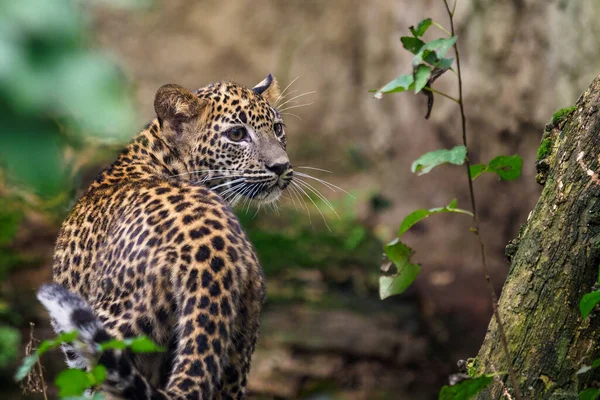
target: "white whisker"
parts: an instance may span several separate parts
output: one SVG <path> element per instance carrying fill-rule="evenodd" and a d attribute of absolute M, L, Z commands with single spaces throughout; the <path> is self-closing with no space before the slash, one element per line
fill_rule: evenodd
<path fill-rule="evenodd" d="M 240 209 L 243 209 L 244 207 L 244 206 L 248 200 L 248 196 L 245 194 L 251 191 L 253 187 L 252 183 L 251 185 L 250 183 L 244 190 L 239 193 L 243 196 L 240 198 L 241 206 L 240 204 Z"/>
<path fill-rule="evenodd" d="M 232 198 L 230 204 L 231 202 L 232 207 L 234 207 L 242 196 L 243 196 L 243 191 L 245 191 L 246 187 L 246 185 L 244 185 L 244 187 L 240 190 L 236 192 L 238 193 L 234 196 Z"/>
<path fill-rule="evenodd" d="M 329 188 L 331 190 L 335 192 L 335 188 L 343 192 L 355 200 L 355 196 L 354 196 L 345 190 L 331 183 L 319 178 L 314 177 L 310 175 L 296 171 L 294 174 L 298 176 L 307 178 L 312 179 L 321 183 L 325 186 Z"/>
<path fill-rule="evenodd" d="M 243 174 L 239 174 L 237 175 L 223 175 L 212 177 L 208 177 L 201 179 L 203 180 L 197 181 L 200 183 L 204 183 L 213 180 L 226 178 L 237 177 L 241 177 L 245 175 Z"/>
<path fill-rule="evenodd" d="M 257 216 L 261 208 L 261 204 L 259 201 L 257 209 L 255 213 L 252 218 L 253 219 Z"/>
<path fill-rule="evenodd" d="M 298 90 L 291 90 L 280 98 L 279 102 L 283 101 L 285 99 L 291 95 L 295 94 L 294 93 L 298 92 Z M 277 108 L 277 103 L 274 103 L 273 107 L 276 108 Z"/>
<path fill-rule="evenodd" d="M 227 189 L 220 194 L 222 198 L 226 201 L 227 201 L 237 194 L 237 193 L 245 187 L 245 182 L 243 182 L 236 184 L 232 185 L 232 187 Z"/>
<path fill-rule="evenodd" d="M 249 198 L 248 199 L 247 193 L 249 193 L 253 188 L 253 184 L 248 184 L 244 190 L 240 192 L 241 197 L 244 197 L 241 207 L 243 210 L 244 205 Z"/>
<path fill-rule="evenodd" d="M 314 167 L 306 166 L 296 166 L 293 168 L 304 169 L 308 169 L 320 171 L 332 174 L 333 172 L 328 170 Z"/>
<path fill-rule="evenodd" d="M 256 192 L 260 185 L 259 183 L 254 183 L 250 185 L 253 187 L 251 188 L 253 189 L 249 190 L 247 196 L 246 194 L 247 201 L 246 199 L 242 205 L 242 209 L 243 209 L 245 205 L 246 209 L 246 214 L 248 213 L 251 203 L 252 205 L 253 197 L 254 193 Z"/>
<path fill-rule="evenodd" d="M 290 196 L 288 197 L 286 195 L 286 198 L 288 198 L 291 200 L 293 204 L 296 211 L 298 210 L 295 200 L 292 196 L 292 192 L 290 190 Z"/>
<path fill-rule="evenodd" d="M 299 192 L 293 185 L 289 185 L 288 188 L 293 196 L 297 198 L 299 203 L 303 210 L 305 210 L 307 214 L 309 221 L 310 224 L 312 225 L 311 215 L 305 200 L 304 200 Z"/>
<path fill-rule="evenodd" d="M 197 173 L 210 172 L 243 172 L 238 170 L 222 169 L 215 169 L 213 170 L 209 169 L 207 170 L 196 170 L 178 174 L 176 174 L 170 175 L 175 177 L 178 176 L 189 175 Z"/>
<path fill-rule="evenodd" d="M 274 104 L 278 104 L 277 103 L 280 99 L 286 92 L 295 81 L 299 79 L 299 76 L 298 76 L 289 83 L 283 90 L 279 96 L 275 101 Z"/>
<path fill-rule="evenodd" d="M 301 180 L 302 179 L 296 179 L 296 182 L 302 185 L 313 193 L 325 203 L 334 213 L 341 221 L 340 217 L 329 200 L 325 198 L 325 196 L 315 188 L 311 185 L 306 182 Z"/>
<path fill-rule="evenodd" d="M 283 109 L 277 111 L 282 112 L 283 112 L 288 110 L 301 107 L 308 106 L 313 104 L 313 102 L 309 102 L 311 103 L 306 103 L 298 105 L 295 105 L 289 106 Z"/>
<path fill-rule="evenodd" d="M 235 196 L 245 187 L 245 183 L 241 183 L 227 190 L 231 192 L 224 197 L 222 198 L 226 201 L 229 201 Z"/>
<path fill-rule="evenodd" d="M 257 185 L 255 190 L 254 191 L 250 193 L 249 197 L 252 199 L 260 192 L 266 183 L 264 182 L 260 184 L 255 184 Z M 246 210 L 246 215 L 248 212 L 252 201 L 249 201 Z"/>
<path fill-rule="evenodd" d="M 225 186 L 225 185 L 237 183 L 245 181 L 245 178 L 242 178 L 228 182 L 223 183 L 211 188 L 213 191 L 217 189 L 218 188 Z"/>
<path fill-rule="evenodd" d="M 324 215 L 320 209 L 317 204 L 310 196 L 299 184 L 294 181 L 292 181 L 293 186 L 294 185 L 313 203 L 322 217 L 325 224 L 329 231 L 331 232 L 331 229 L 327 223 L 326 219 Z"/>
<path fill-rule="evenodd" d="M 301 121 L 302 121 L 302 118 L 297 115 L 293 113 L 287 112 L 282 112 L 279 114 L 288 115 L 295 117 Z"/>
<path fill-rule="evenodd" d="M 284 105 L 289 103 L 294 100 L 307 95 L 316 93 L 316 91 L 309 91 L 311 92 L 306 92 L 299 95 L 293 97 L 287 100 L 278 106 L 279 107 L 283 107 Z"/>

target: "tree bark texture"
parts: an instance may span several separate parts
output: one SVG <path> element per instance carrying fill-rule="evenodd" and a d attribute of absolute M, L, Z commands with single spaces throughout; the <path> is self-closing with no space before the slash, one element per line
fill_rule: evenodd
<path fill-rule="evenodd" d="M 512 264 L 499 301 L 499 308 L 505 327 L 512 361 L 523 396 L 527 399 L 578 399 L 577 392 L 600 380 L 598 369 L 577 376 L 577 370 L 600 356 L 600 312 L 597 308 L 587 320 L 581 319 L 578 303 L 585 294 L 597 288 L 600 259 L 600 79 L 598 76 L 578 101 L 575 108 L 560 118 L 555 117 L 545 130 L 538 155 L 538 182 L 544 185 L 541 197 L 518 236 L 507 248 L 507 254 Z M 506 359 L 502 349 L 496 322 L 493 318 L 474 365 L 478 373 L 507 372 Z M 506 388 L 511 394 L 509 378 L 505 374 L 479 395 L 478 399 L 501 399 Z"/>

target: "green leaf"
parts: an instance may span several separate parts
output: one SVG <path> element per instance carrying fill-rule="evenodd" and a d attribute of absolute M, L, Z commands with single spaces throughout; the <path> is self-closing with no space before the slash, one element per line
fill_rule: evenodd
<path fill-rule="evenodd" d="M 454 58 L 441 58 L 441 60 L 435 64 L 435 66 L 441 69 L 450 69 L 451 66 L 454 60 Z"/>
<path fill-rule="evenodd" d="M 58 347 L 63 343 L 69 343 L 76 339 L 77 335 L 77 331 L 64 333 L 51 340 L 46 340 L 42 342 L 34 353 L 24 359 L 21 365 L 18 369 L 15 375 L 15 380 L 19 381 L 26 377 L 41 356 L 46 352 L 54 348 Z"/>
<path fill-rule="evenodd" d="M 62 397 L 61 400 L 106 400 L 105 395 L 99 392 L 93 392 L 95 393 L 91 397 L 84 395 L 86 394 L 79 396 L 72 396 Z"/>
<path fill-rule="evenodd" d="M 84 391 L 94 385 L 94 383 L 91 374 L 79 369 L 66 369 L 59 374 L 55 381 L 56 386 L 59 388 L 59 395 L 63 397 L 66 396 L 76 396 L 83 395 Z"/>
<path fill-rule="evenodd" d="M 575 373 L 578 375 L 588 372 L 593 369 L 600 367 L 600 358 L 594 360 L 591 365 L 584 365 Z"/>
<path fill-rule="evenodd" d="M 473 164 L 475 165 L 471 165 L 469 171 L 471 180 L 473 181 L 478 177 L 484 172 L 487 170 L 487 165 L 483 164 Z"/>
<path fill-rule="evenodd" d="M 405 74 L 396 78 L 388 83 L 378 90 L 375 93 L 374 97 L 378 99 L 382 98 L 382 94 L 407 91 L 410 90 L 414 82 L 413 74 Z"/>
<path fill-rule="evenodd" d="M 398 232 L 398 237 L 402 236 L 408 230 L 417 223 L 426 218 L 432 215 L 440 213 L 449 212 L 453 212 L 471 215 L 472 216 L 471 212 L 461 209 L 456 208 L 456 198 L 450 202 L 448 206 L 428 209 L 420 209 L 413 212 L 406 217 L 404 219 L 402 222 Z"/>
<path fill-rule="evenodd" d="M 123 340 L 114 339 L 102 343 L 98 345 L 98 350 L 101 352 L 111 349 L 124 350 L 122 349 L 130 348 L 134 353 L 139 353 L 162 352 L 166 350 L 162 347 L 157 345 L 149 338 L 145 336 L 140 336 L 132 338 L 121 339 Z"/>
<path fill-rule="evenodd" d="M 432 18 L 428 18 L 423 20 L 418 24 L 416 29 L 412 26 L 408 28 L 415 37 L 419 37 L 423 36 L 423 35 L 432 24 Z"/>
<path fill-rule="evenodd" d="M 145 336 L 141 336 L 133 339 L 129 345 L 131 349 L 134 353 L 145 353 L 164 352 L 165 348 L 162 347 L 153 342 L 151 339 Z"/>
<path fill-rule="evenodd" d="M 122 350 L 127 348 L 128 344 L 123 340 L 113 339 L 112 340 L 100 343 L 97 345 L 98 349 L 99 352 L 103 352 L 110 349 Z"/>
<path fill-rule="evenodd" d="M 450 150 L 442 149 L 427 153 L 423 155 L 413 162 L 411 166 L 411 171 L 420 175 L 428 173 L 436 166 L 446 163 L 457 165 L 462 165 L 466 158 L 467 152 L 466 147 L 461 145 L 462 146 L 457 146 Z"/>
<path fill-rule="evenodd" d="M 431 65 L 437 65 L 440 61 L 435 52 L 428 50 L 426 50 L 419 54 L 419 58 L 415 57 L 412 62 L 413 67 L 417 67 L 423 61 Z"/>
<path fill-rule="evenodd" d="M 410 263 L 410 258 L 414 251 L 396 239 L 384 247 L 385 254 L 389 260 L 394 264 L 397 270 L 397 274 L 390 276 L 381 276 L 379 282 L 379 287 L 380 297 L 382 300 L 388 297 L 402 293 L 411 285 L 419 274 L 421 269 L 420 265 Z"/>
<path fill-rule="evenodd" d="M 79 396 L 72 396 L 62 397 L 61 400 L 106 400 L 105 395 L 99 392 L 93 392 L 95 393 L 91 397 L 84 395 L 86 394 Z"/>
<path fill-rule="evenodd" d="M 413 54 L 417 54 L 420 50 L 425 44 L 423 41 L 415 37 L 405 36 L 400 38 L 404 48 L 409 51 Z"/>
<path fill-rule="evenodd" d="M 436 55 L 440 58 L 444 57 L 444 56 L 448 51 L 457 41 L 457 37 L 455 36 L 449 38 L 442 38 L 431 41 L 427 43 L 423 46 L 422 50 L 428 50 L 435 51 Z"/>
<path fill-rule="evenodd" d="M 466 400 L 470 399 L 479 392 L 490 384 L 494 380 L 494 375 L 489 374 L 487 375 L 483 375 L 476 378 L 464 380 L 452 386 L 444 386 L 440 392 L 439 396 L 439 400 Z"/>
<path fill-rule="evenodd" d="M 496 157 L 490 161 L 489 165 L 481 164 L 470 165 L 470 176 L 473 181 L 478 177 L 485 172 L 489 172 L 497 174 L 501 180 L 514 180 L 520 177 L 522 166 L 522 160 L 520 156 L 516 155 L 512 156 L 500 156 Z"/>
<path fill-rule="evenodd" d="M 579 399 L 582 400 L 596 400 L 600 395 L 600 389 L 594 388 L 589 388 L 579 393 Z"/>
<path fill-rule="evenodd" d="M 101 384 L 105 381 L 107 373 L 106 369 L 107 368 L 102 365 L 97 365 L 92 369 L 91 374 L 92 378 L 93 376 L 94 386 L 102 385 Z"/>
<path fill-rule="evenodd" d="M 419 65 L 415 73 L 415 80 L 414 88 L 415 94 L 419 93 L 426 85 L 431 75 L 431 68 L 425 65 Z"/>
<path fill-rule="evenodd" d="M 576 371 L 576 375 L 584 374 L 585 373 L 593 369 L 592 368 L 592 367 L 587 365 L 583 365 L 580 369 Z"/>
<path fill-rule="evenodd" d="M 444 65 L 447 65 L 451 59 L 444 59 L 443 57 L 456 41 L 456 36 L 448 39 L 444 38 L 434 40 L 427 43 L 422 47 L 412 60 L 412 64 L 414 68 L 421 64 L 424 60 L 430 64 L 436 66 L 444 60 Z"/>
<path fill-rule="evenodd" d="M 583 296 L 580 302 L 580 313 L 585 320 L 589 315 L 598 302 L 600 302 L 600 291 L 594 291 Z"/>
<path fill-rule="evenodd" d="M 518 179 L 521 175 L 522 164 L 523 162 L 521 157 L 517 155 L 512 156 L 498 156 L 491 160 L 487 168 L 487 171 L 497 173 L 501 180 L 513 180 Z"/>

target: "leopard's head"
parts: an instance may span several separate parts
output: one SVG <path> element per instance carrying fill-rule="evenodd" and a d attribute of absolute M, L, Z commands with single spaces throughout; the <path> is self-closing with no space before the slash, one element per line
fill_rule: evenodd
<path fill-rule="evenodd" d="M 286 151 L 286 135 L 283 120 L 275 105 L 280 97 L 280 91 L 276 80 L 271 74 L 252 89 L 232 82 L 215 83 L 192 92 L 180 86 L 171 84 L 161 87 L 156 94 L 155 109 L 160 124 L 162 138 L 175 152 L 185 165 L 189 173 L 180 175 L 180 179 L 202 183 L 212 188 L 233 204 L 244 198 L 251 199 L 261 203 L 269 203 L 277 200 L 292 180 L 293 170 Z"/>

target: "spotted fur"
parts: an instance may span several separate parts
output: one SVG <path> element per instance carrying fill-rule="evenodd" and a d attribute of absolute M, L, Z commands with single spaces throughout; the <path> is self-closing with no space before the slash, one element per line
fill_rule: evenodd
<path fill-rule="evenodd" d="M 146 335 L 169 350 L 163 354 L 138 355 L 118 350 L 104 352 L 99 361 L 107 367 L 109 377 L 101 389 L 116 399 L 244 399 L 247 376 L 258 333 L 260 312 L 265 295 L 264 277 L 254 250 L 229 205 L 243 198 L 265 203 L 276 200 L 291 181 L 293 172 L 286 153 L 285 133 L 281 116 L 272 105 L 279 96 L 278 84 L 271 75 L 253 89 L 229 82 L 216 83 L 192 92 L 176 85 L 166 85 L 158 90 L 155 101 L 156 119 L 131 142 L 109 168 L 102 172 L 87 192 L 76 204 L 64 222 L 56 246 L 53 264 L 54 285 L 42 287 L 39 296 L 50 311 L 58 332 L 75 328 L 86 333 L 82 340 L 86 346 L 65 348 L 69 364 L 76 367 L 86 367 L 97 357 L 95 343 L 109 339 Z"/>

